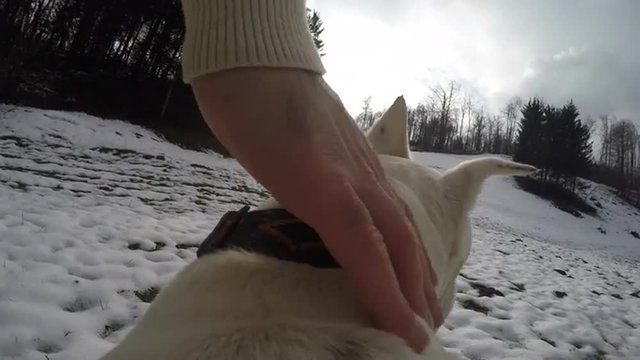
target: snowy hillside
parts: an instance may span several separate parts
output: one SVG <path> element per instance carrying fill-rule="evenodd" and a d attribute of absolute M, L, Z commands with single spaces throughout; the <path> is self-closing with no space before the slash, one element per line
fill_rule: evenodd
<path fill-rule="evenodd" d="M 640 258 L 640 238 L 636 238 L 632 233 L 640 234 L 640 210 L 628 205 L 617 198 L 612 189 L 606 186 L 588 181 L 584 181 L 587 188 L 581 191 L 581 196 L 601 207 L 597 215 L 578 218 L 566 212 L 558 210 L 549 201 L 541 201 L 537 196 L 520 190 L 512 178 L 491 178 L 485 184 L 481 195 L 473 214 L 476 225 L 482 228 L 498 229 L 516 235 L 520 235 L 545 242 L 555 243 L 577 249 L 586 249 L 603 250 L 609 253 Z M 423 153 L 414 153 L 414 158 L 430 166 L 443 170 L 454 166 L 458 163 L 473 157 L 445 154 Z"/>
<path fill-rule="evenodd" d="M 223 212 L 261 201 L 266 194 L 236 163 L 213 154 L 188 151 L 165 142 L 151 131 L 119 121 L 107 121 L 81 114 L 0 106 L 0 359 L 75 360 L 96 359 L 120 340 L 143 313 L 157 290 L 195 257 L 195 247 L 209 232 Z M 587 192 L 603 206 L 598 217 L 577 218 L 554 208 L 548 203 L 515 188 L 512 178 L 490 179 L 473 214 L 474 234 L 471 256 L 458 281 L 458 301 L 440 334 L 447 346 L 470 359 L 640 359 L 640 241 L 630 234 L 640 230 L 639 212 L 618 202 L 608 189 L 591 184 Z M 444 170 L 469 157 L 462 156 L 415 153 L 417 160 Z"/>

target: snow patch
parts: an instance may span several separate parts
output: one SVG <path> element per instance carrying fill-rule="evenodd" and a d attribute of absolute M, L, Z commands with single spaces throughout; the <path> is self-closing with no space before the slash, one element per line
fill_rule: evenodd
<path fill-rule="evenodd" d="M 224 212 L 261 201 L 267 194 L 235 161 L 221 158 L 218 154 L 189 151 L 168 143 L 152 131 L 116 120 L 105 120 L 83 114 L 5 106 L 0 116 L 0 325 L 0 359 L 94 360 L 120 342 L 146 310 L 160 288 L 195 257 L 195 250 Z M 640 231 L 638 211 L 619 202 L 608 188 L 590 182 L 585 192 L 602 206 L 597 217 L 576 218 L 552 207 L 549 203 L 518 189 L 512 178 L 489 179 L 472 214 L 474 233 L 471 255 L 456 283 L 457 299 L 452 312 L 439 333 L 447 347 L 469 359 L 640 359 L 640 275 L 637 271 L 640 245 L 630 232 Z M 471 156 L 414 153 L 416 160 L 441 169 L 448 168 Z"/>

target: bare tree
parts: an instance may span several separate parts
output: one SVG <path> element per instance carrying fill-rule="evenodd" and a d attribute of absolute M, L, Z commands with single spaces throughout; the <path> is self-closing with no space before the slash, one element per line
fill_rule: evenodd
<path fill-rule="evenodd" d="M 483 151 L 483 135 L 486 130 L 487 124 L 487 115 L 485 112 L 483 107 L 482 107 L 474 112 L 474 120 L 470 130 L 471 132 L 471 139 L 470 137 L 471 145 L 471 150 L 474 151 L 479 152 Z"/>
<path fill-rule="evenodd" d="M 513 150 L 511 148 L 514 142 L 516 129 L 517 128 L 519 115 L 523 105 L 523 102 L 521 98 L 516 96 L 516 97 L 511 98 L 504 108 L 502 110 L 502 114 L 504 115 L 506 124 L 505 135 L 505 147 L 508 147 L 505 152 L 509 153 Z"/>
<path fill-rule="evenodd" d="M 451 132 L 456 128 L 452 114 L 453 109 L 458 100 L 460 89 L 460 85 L 454 81 L 450 81 L 447 86 L 437 85 L 431 88 L 431 93 L 429 97 L 429 101 L 436 113 L 437 118 L 435 138 L 435 142 L 434 146 L 436 150 L 444 150 L 447 146 L 447 140 Z"/>
<path fill-rule="evenodd" d="M 413 129 L 411 135 L 410 140 L 413 146 L 418 150 L 432 150 L 433 138 L 434 134 L 433 129 L 433 122 L 431 121 L 433 112 L 431 106 L 424 102 L 423 102 L 409 112 L 410 123 Z"/>
<path fill-rule="evenodd" d="M 474 110 L 474 105 L 471 96 L 465 94 L 464 98 L 461 105 L 460 110 L 461 115 L 460 118 L 460 136 L 463 143 L 463 147 L 465 151 L 468 146 L 470 135 L 469 137 L 470 132 L 472 119 Z M 466 118 L 468 123 L 465 128 L 465 120 Z M 466 136 L 464 132 L 466 128 Z"/>
<path fill-rule="evenodd" d="M 374 116 L 373 111 L 371 105 L 372 98 L 373 97 L 369 96 L 363 99 L 362 108 L 361 106 L 362 112 L 356 116 L 356 124 L 363 130 L 368 130 L 372 125 L 374 121 Z"/>
<path fill-rule="evenodd" d="M 600 162 L 606 166 L 611 166 L 611 138 L 610 134 L 611 120 L 609 116 L 604 115 L 600 117 L 600 131 L 601 143 Z"/>
<path fill-rule="evenodd" d="M 506 144 L 507 139 L 504 133 L 505 131 L 504 129 L 505 123 L 502 118 L 497 115 L 493 115 L 490 120 L 490 129 L 487 133 L 488 139 L 488 150 L 492 153 L 498 154 L 499 153 L 507 153 Z"/>
<path fill-rule="evenodd" d="M 637 129 L 633 123 L 629 120 L 621 120 L 611 125 L 609 131 L 609 154 L 610 160 L 613 166 L 624 180 L 627 186 L 633 186 L 635 166 L 636 168 L 638 141 L 639 141 Z"/>

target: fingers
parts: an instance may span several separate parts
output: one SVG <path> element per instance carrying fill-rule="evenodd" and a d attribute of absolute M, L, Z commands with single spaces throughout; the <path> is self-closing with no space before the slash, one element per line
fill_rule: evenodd
<path fill-rule="evenodd" d="M 319 232 L 329 250 L 350 277 L 364 306 L 372 315 L 377 325 L 405 339 L 414 350 L 421 351 L 426 347 L 428 339 L 425 331 L 417 321 L 412 307 L 406 299 L 396 276 L 396 272 L 382 234 L 374 225 L 374 221 L 364 203 L 347 181 L 341 182 L 340 189 L 334 189 L 330 194 L 333 198 L 320 199 L 315 214 L 318 218 L 306 220 Z M 415 249 L 412 256 L 396 247 L 394 257 L 404 258 L 412 265 L 400 267 L 403 279 L 412 274 L 420 276 L 420 272 L 416 270 Z M 418 286 L 418 290 L 409 291 L 406 280 L 403 285 L 410 294 L 410 301 L 423 313 L 427 311 L 427 305 L 423 295 L 422 285 Z M 370 208 L 380 206 L 390 210 L 382 210 L 374 215 L 379 220 L 385 216 L 391 216 L 393 205 L 382 201 L 371 200 Z M 391 221 L 385 221 L 382 227 L 387 231 L 393 231 Z M 400 229 L 406 236 L 407 230 Z M 420 279 L 419 284 L 423 283 Z"/>
<path fill-rule="evenodd" d="M 422 243 L 422 239 L 418 238 L 421 244 L 421 250 L 426 253 L 421 257 L 425 263 L 425 269 L 427 273 L 426 281 L 430 281 L 432 287 L 435 287 L 438 283 L 437 275 L 433 269 L 431 263 L 430 259 L 427 255 Z M 406 203 L 396 196 L 397 200 L 403 205 L 406 215 L 412 223 L 414 229 L 418 229 L 417 224 L 416 226 L 415 220 L 412 213 Z"/>
<path fill-rule="evenodd" d="M 428 264 L 428 260 L 424 256 L 420 259 L 423 261 L 423 268 L 426 271 L 424 279 L 424 291 L 423 295 L 427 303 L 429 316 L 427 320 L 432 326 L 433 329 L 437 329 L 440 324 L 438 323 L 442 321 L 442 313 L 439 301 L 436 292 L 435 284 L 431 280 L 429 273 L 432 272 Z"/>
<path fill-rule="evenodd" d="M 425 283 L 425 297 L 429 307 L 429 312 L 431 316 L 432 321 L 433 329 L 436 329 L 441 326 L 444 321 L 444 317 L 441 305 L 437 296 L 436 290 L 437 280 L 435 273 L 432 268 L 429 258 L 426 256 L 422 256 L 422 260 L 424 261 L 424 267 L 428 274 L 424 277 Z"/>
<path fill-rule="evenodd" d="M 368 185 L 358 192 L 361 198 L 369 210 L 375 225 L 382 234 L 401 289 L 405 297 L 414 311 L 425 320 L 430 319 L 428 304 L 425 295 L 425 274 L 423 254 L 419 246 L 416 234 L 411 223 L 407 218 L 401 205 L 380 186 Z"/>
<path fill-rule="evenodd" d="M 434 271 L 430 260 L 421 244 L 420 248 L 421 252 L 420 258 L 423 263 L 422 269 L 426 272 L 424 278 L 424 288 L 425 292 L 424 295 L 428 304 L 431 324 L 435 330 L 444 322 L 444 317 L 441 306 L 436 293 L 435 288 L 438 282 L 436 272 Z M 413 215 L 404 201 L 403 201 L 396 195 L 397 201 L 402 204 L 403 207 L 407 216 L 413 225 L 414 229 L 417 229 Z M 420 243 L 423 240 L 419 239 Z"/>

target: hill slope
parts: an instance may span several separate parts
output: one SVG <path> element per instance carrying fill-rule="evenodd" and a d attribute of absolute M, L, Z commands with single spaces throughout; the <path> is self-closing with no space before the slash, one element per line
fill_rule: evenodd
<path fill-rule="evenodd" d="M 640 258 L 640 239 L 633 236 L 632 232 L 640 233 L 640 210 L 625 203 L 615 196 L 613 188 L 582 179 L 585 188 L 580 191 L 580 195 L 592 203 L 598 204 L 598 214 L 594 216 L 585 215 L 581 219 L 558 209 L 549 202 L 519 189 L 512 178 L 491 178 L 485 183 L 477 205 L 473 213 L 473 217 L 477 224 L 484 224 L 484 227 L 498 228 L 516 234 L 521 234 L 537 240 L 559 244 L 579 249 L 603 250 L 612 254 Z M 455 166 L 459 162 L 473 157 L 445 154 L 415 153 L 414 157 L 421 162 L 441 170 Z"/>
<path fill-rule="evenodd" d="M 119 341 L 143 313 L 157 290 L 195 257 L 195 247 L 211 230 L 222 213 L 245 204 L 257 204 L 266 194 L 234 161 L 203 153 L 180 149 L 139 126 L 77 114 L 24 108 L 1 107 L 0 112 L 0 330 L 0 359 L 55 359 L 74 360 L 95 359 Z M 470 359 L 579 359 L 632 358 L 640 356 L 640 275 L 637 271 L 640 243 L 629 234 L 640 218 L 634 210 L 618 203 L 606 188 L 590 184 L 590 195 L 602 203 L 600 217 L 577 218 L 556 209 L 544 201 L 515 188 L 513 178 L 490 179 L 473 214 L 474 238 L 471 256 L 458 281 L 458 302 L 440 333 L 446 345 Z M 448 168 L 469 157 L 448 155 L 415 153 L 416 159 L 440 168 Z"/>

